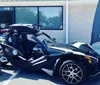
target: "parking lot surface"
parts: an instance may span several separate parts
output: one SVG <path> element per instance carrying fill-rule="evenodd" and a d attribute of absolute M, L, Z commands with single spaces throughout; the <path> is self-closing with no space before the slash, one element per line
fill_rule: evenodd
<path fill-rule="evenodd" d="M 7 67 L 3 67 L 2 70 L 2 76 L 0 76 L 0 85 L 58 85 L 56 84 L 61 85 L 65 84 L 60 80 L 50 76 L 47 74 L 41 71 L 37 72 L 30 72 L 18 70 L 14 71 L 13 67 L 11 66 L 5 66 Z"/>
<path fill-rule="evenodd" d="M 10 66 L 2 67 L 2 75 L 0 77 L 0 85 L 65 85 L 65 83 L 58 78 L 56 78 L 52 77 L 45 73 L 41 71 L 37 72 L 29 72 L 18 70 L 15 71 L 12 66 L 8 65 Z M 100 85 L 100 77 L 93 79 L 89 79 L 81 85 Z"/>
<path fill-rule="evenodd" d="M 41 71 L 37 72 L 29 72 L 18 70 L 20 69 L 14 70 L 15 69 L 11 66 L 13 65 L 8 64 L 7 66 L 2 67 L 2 75 L 0 77 L 0 85 L 65 85 L 65 83 L 58 78 L 56 78 L 52 77 L 45 73 Z M 100 76 L 98 76 L 98 78 L 93 79 L 89 79 L 81 85 L 100 85 Z M 100 52 L 100 48 L 99 50 L 96 51 Z"/>

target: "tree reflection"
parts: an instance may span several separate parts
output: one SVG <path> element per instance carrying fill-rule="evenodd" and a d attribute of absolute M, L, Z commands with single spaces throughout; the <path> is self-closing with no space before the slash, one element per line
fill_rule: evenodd
<path fill-rule="evenodd" d="M 43 28 L 48 29 L 62 29 L 62 12 L 59 12 L 57 16 L 55 15 L 51 17 L 47 17 L 41 10 L 39 10 L 40 24 L 44 25 L 43 26 Z"/>
<path fill-rule="evenodd" d="M 28 8 L 24 8 L 26 7 L 22 8 L 16 8 L 16 19 L 17 21 L 15 22 L 20 23 L 27 23 L 34 24 L 32 23 L 37 24 L 37 13 L 34 12 L 34 7 L 32 12 L 32 9 Z M 35 10 L 37 10 L 36 7 Z"/>
<path fill-rule="evenodd" d="M 62 29 L 62 23 L 63 25 L 62 16 L 62 7 L 39 7 L 39 12 L 38 9 L 37 11 L 38 7 L 16 7 L 16 23 L 27 23 L 34 24 L 38 24 L 39 21 L 39 24 L 43 25 L 43 29 Z M 39 13 L 39 17 L 38 15 Z"/>

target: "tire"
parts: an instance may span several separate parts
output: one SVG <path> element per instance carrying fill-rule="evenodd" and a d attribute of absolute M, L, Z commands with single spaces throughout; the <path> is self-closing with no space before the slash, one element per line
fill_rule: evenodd
<path fill-rule="evenodd" d="M 59 72 L 59 74 L 61 78 L 62 79 L 69 85 L 79 85 L 85 80 L 86 76 L 84 75 L 86 75 L 84 66 L 82 64 L 75 61 L 69 60 L 65 61 L 64 61 L 60 67 Z"/>

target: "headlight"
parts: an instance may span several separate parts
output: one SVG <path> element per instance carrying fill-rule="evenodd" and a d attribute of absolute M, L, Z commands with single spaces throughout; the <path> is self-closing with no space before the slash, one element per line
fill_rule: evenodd
<path fill-rule="evenodd" d="M 92 56 L 87 55 L 87 56 L 84 57 L 88 60 L 89 63 L 94 63 L 98 62 L 98 59 Z"/>
<path fill-rule="evenodd" d="M 12 53 L 13 55 L 17 55 L 17 51 L 15 50 L 13 50 Z"/>

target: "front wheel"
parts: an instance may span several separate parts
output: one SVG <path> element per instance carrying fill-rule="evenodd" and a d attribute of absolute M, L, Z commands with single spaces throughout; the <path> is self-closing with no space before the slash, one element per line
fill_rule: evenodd
<path fill-rule="evenodd" d="M 79 84 L 83 82 L 85 79 L 85 70 L 83 66 L 81 64 L 71 60 L 70 60 L 63 62 L 63 63 L 60 67 L 59 73 L 61 78 L 68 84 L 73 85 Z"/>

